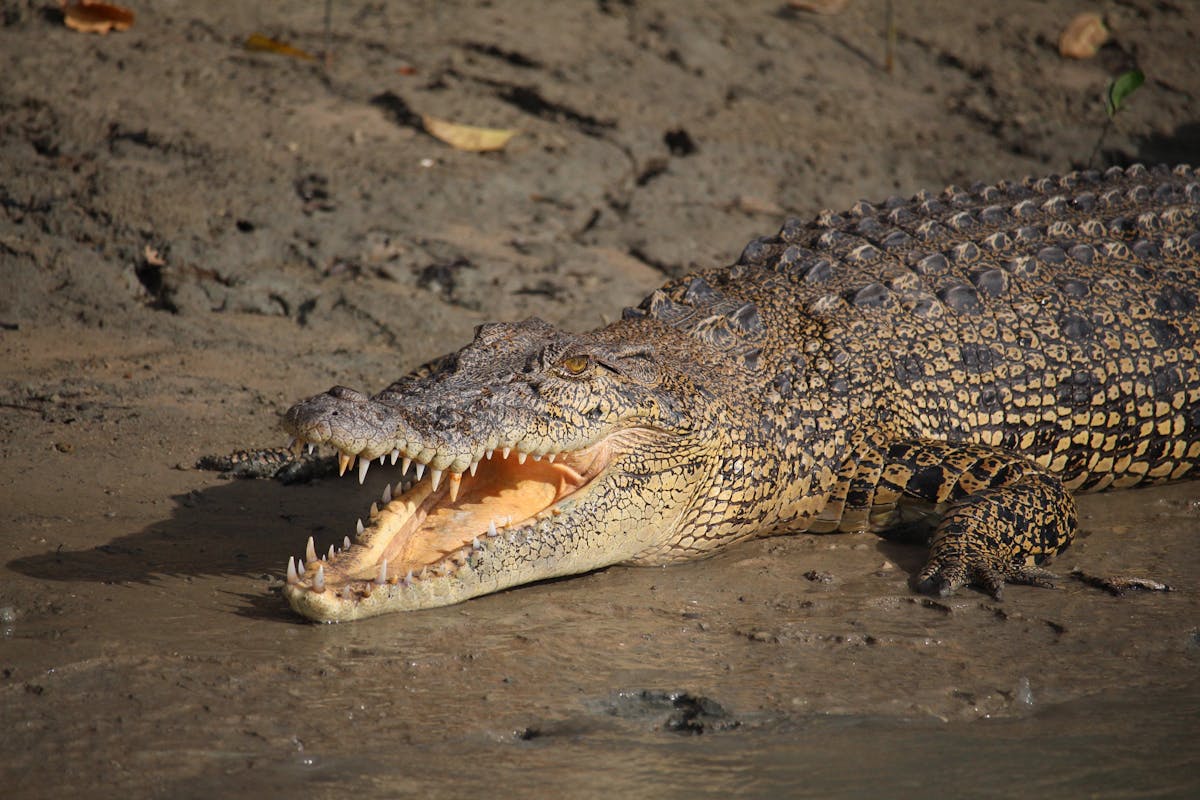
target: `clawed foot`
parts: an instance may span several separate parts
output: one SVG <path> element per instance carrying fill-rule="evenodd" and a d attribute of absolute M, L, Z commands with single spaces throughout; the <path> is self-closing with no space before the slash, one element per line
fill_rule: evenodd
<path fill-rule="evenodd" d="M 1046 588 L 1054 588 L 1056 576 L 1049 571 L 1039 567 L 1019 565 L 1007 565 L 983 555 L 934 556 L 913 581 L 914 588 L 921 593 L 946 597 L 965 585 L 973 585 L 998 600 L 1002 598 L 1003 588 L 1006 583 L 1030 585 Z"/>

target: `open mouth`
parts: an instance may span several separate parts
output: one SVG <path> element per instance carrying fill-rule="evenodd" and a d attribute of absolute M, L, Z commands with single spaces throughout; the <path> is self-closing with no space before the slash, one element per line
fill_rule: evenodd
<path fill-rule="evenodd" d="M 289 558 L 286 576 L 287 592 L 326 592 L 348 600 L 367 598 L 376 588 L 401 583 L 407 585 L 454 573 L 478 552 L 499 538 L 521 535 L 522 530 L 563 512 L 563 504 L 605 470 L 612 456 L 611 448 L 603 441 L 578 451 L 533 456 L 507 448 L 486 452 L 463 472 L 426 470 L 426 464 L 405 462 L 403 470 L 408 479 L 384 489 L 380 502 L 372 504 L 365 523 L 360 518 L 355 537 L 345 537 L 341 549 L 333 545 L 321 556 L 310 536 L 303 559 Z M 355 457 L 339 452 L 340 472 L 344 473 Z M 359 458 L 358 472 L 361 483 L 370 461 Z"/>

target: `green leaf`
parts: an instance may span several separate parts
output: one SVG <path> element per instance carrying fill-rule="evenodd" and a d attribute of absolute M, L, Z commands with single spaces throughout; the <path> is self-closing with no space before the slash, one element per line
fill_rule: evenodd
<path fill-rule="evenodd" d="M 1126 99 L 1136 91 L 1145 81 L 1144 73 L 1137 68 L 1123 73 L 1115 78 L 1109 85 L 1107 95 L 1107 112 L 1110 118 L 1114 117 L 1117 112 L 1121 110 Z"/>

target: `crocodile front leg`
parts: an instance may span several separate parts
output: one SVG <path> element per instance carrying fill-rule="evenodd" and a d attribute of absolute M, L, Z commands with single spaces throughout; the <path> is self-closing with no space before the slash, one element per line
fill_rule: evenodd
<path fill-rule="evenodd" d="M 846 511 L 868 512 L 876 529 L 899 520 L 906 497 L 932 504 L 942 515 L 933 533 L 929 560 L 913 581 L 918 591 L 946 596 L 966 584 L 976 585 L 998 599 L 1006 582 L 1052 587 L 1054 575 L 1036 566 L 1066 548 L 1076 532 L 1077 522 L 1074 500 L 1058 478 L 1022 456 L 985 445 L 947 443 L 939 441 L 908 441 L 891 444 L 864 459 L 848 486 Z"/>

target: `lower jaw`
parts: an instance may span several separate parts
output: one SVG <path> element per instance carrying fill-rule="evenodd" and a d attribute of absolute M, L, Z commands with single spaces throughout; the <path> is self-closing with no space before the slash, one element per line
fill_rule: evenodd
<path fill-rule="evenodd" d="M 379 585 L 369 584 L 366 594 L 357 587 L 346 587 L 341 590 L 327 589 L 321 592 L 294 585 L 284 585 L 283 593 L 292 610 L 313 621 L 329 623 L 363 619 L 388 613 L 446 606 L 504 588 L 497 583 L 484 583 L 469 565 L 464 565 L 451 575 L 407 584 L 403 582 Z"/>

